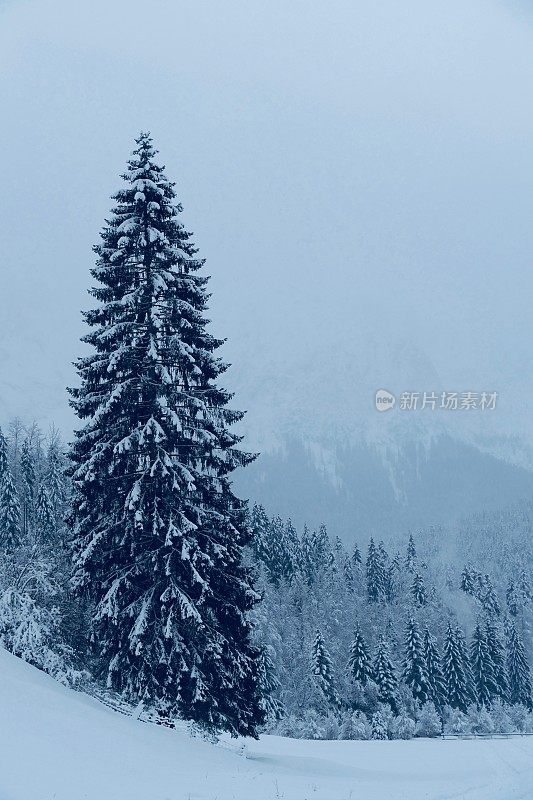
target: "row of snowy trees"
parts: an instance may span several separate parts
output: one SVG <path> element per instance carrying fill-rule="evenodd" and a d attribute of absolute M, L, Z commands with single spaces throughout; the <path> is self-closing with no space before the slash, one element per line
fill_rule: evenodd
<path fill-rule="evenodd" d="M 69 491 L 69 483 L 65 476 L 64 448 L 57 433 L 53 432 L 46 439 L 35 425 L 27 429 L 16 419 L 5 436 L 0 429 L 0 605 L 0 645 L 65 682 L 71 682 L 80 677 L 79 666 L 81 662 L 78 636 L 80 611 L 68 587 L 70 560 L 66 544 L 67 537 L 64 520 Z"/>
<path fill-rule="evenodd" d="M 338 717 L 347 713 L 382 714 L 384 706 L 394 717 L 409 718 L 415 728 L 426 705 L 443 726 L 455 713 L 455 726 L 459 715 L 496 713 L 503 720 L 501 708 L 522 707 L 527 715 L 533 707 L 529 658 L 524 641 L 530 646 L 531 605 L 524 568 L 520 580 L 522 602 L 505 608 L 506 583 L 496 590 L 487 574 L 473 582 L 481 588 L 474 592 L 464 581 L 465 572 L 477 574 L 472 565 L 462 569 L 443 565 L 439 552 L 428 547 L 420 558 L 412 535 L 403 550 L 390 557 L 384 544 L 370 539 L 364 560 L 357 544 L 348 552 L 338 539 L 331 542 L 324 526 L 313 532 L 305 529 L 299 537 L 292 524 L 277 517 L 270 519 L 261 506 L 255 506 L 250 517 L 254 531 L 252 558 L 256 564 L 265 601 L 256 612 L 258 635 L 267 647 L 272 680 L 278 682 L 273 694 L 289 719 L 301 720 L 310 713 Z M 470 628 L 469 642 L 463 629 Z"/>

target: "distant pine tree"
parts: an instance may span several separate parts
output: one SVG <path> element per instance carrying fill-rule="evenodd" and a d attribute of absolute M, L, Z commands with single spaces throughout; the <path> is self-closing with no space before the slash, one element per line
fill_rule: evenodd
<path fill-rule="evenodd" d="M 424 633 L 424 640 L 423 644 L 424 652 L 424 658 L 428 680 L 429 692 L 429 698 L 438 709 L 442 708 L 446 701 L 446 687 L 442 667 L 441 659 L 438 651 L 436 642 L 427 627 Z"/>
<path fill-rule="evenodd" d="M 355 577 L 353 567 L 353 563 L 351 559 L 348 555 L 345 555 L 342 565 L 342 571 L 345 583 L 347 589 L 350 593 L 354 591 L 355 581 Z"/>
<path fill-rule="evenodd" d="M 474 699 L 471 670 L 463 634 L 457 626 L 452 626 L 450 622 L 447 628 L 444 646 L 443 669 L 446 686 L 446 700 L 449 705 L 465 713 L 468 705 Z"/>
<path fill-rule="evenodd" d="M 37 492 L 36 511 L 36 519 L 40 535 L 43 540 L 49 541 L 53 534 L 55 527 L 54 510 L 47 490 L 44 484 L 41 483 Z"/>
<path fill-rule="evenodd" d="M 373 678 L 378 687 L 378 693 L 379 699 L 383 702 L 389 703 L 393 707 L 395 707 L 395 692 L 397 684 L 396 672 L 389 653 L 389 649 L 384 636 L 380 636 L 376 650 L 373 667 Z"/>
<path fill-rule="evenodd" d="M 253 735 L 264 718 L 259 689 L 259 651 L 251 642 L 251 625 L 246 615 L 259 599 L 241 555 L 251 540 L 244 503 L 233 495 L 229 475 L 252 458 L 236 448 L 240 438 L 229 430 L 243 415 L 226 407 L 232 396 L 214 383 L 227 367 L 214 353 L 222 343 L 206 331 L 207 278 L 197 274 L 202 265 L 178 216 L 181 211 L 173 186 L 157 163 L 150 135 L 141 134 L 125 175 L 123 188 L 113 197 L 117 201 L 95 250 L 99 260 L 91 273 L 100 286 L 90 291 L 99 304 L 84 316 L 91 331 L 83 338 L 95 351 L 77 361 L 81 387 L 71 390 L 73 407 L 84 424 L 70 450 L 74 488 L 70 515 L 74 554 L 74 585 L 78 594 L 91 600 L 93 640 L 107 684 L 132 699 L 150 698 L 169 714 L 179 713 L 210 730 L 224 729 L 233 734 Z"/>
<path fill-rule="evenodd" d="M 461 583 L 460 585 L 462 590 L 469 595 L 473 595 L 475 590 L 475 576 L 471 568 L 467 566 L 465 566 L 462 572 L 461 577 Z"/>
<path fill-rule="evenodd" d="M 261 562 L 266 565 L 269 559 L 268 542 L 269 519 L 263 506 L 258 504 L 254 504 L 250 516 L 250 526 L 253 533 L 251 543 L 253 553 L 256 560 Z"/>
<path fill-rule="evenodd" d="M 419 606 L 423 606 L 427 605 L 427 594 L 423 578 L 418 571 L 414 576 L 412 585 L 411 590 L 411 594 L 415 603 Z"/>
<path fill-rule="evenodd" d="M 412 534 L 410 534 L 407 549 L 405 564 L 407 571 L 414 572 L 416 567 L 417 560 L 417 556 L 415 543 Z"/>
<path fill-rule="evenodd" d="M 362 559 L 360 551 L 357 544 L 355 544 L 354 549 L 352 555 L 352 562 L 355 572 L 361 571 L 362 566 Z"/>
<path fill-rule="evenodd" d="M 317 630 L 312 649 L 312 672 L 317 686 L 327 705 L 336 708 L 340 708 L 341 702 L 335 686 L 332 663 L 330 655 L 326 648 L 321 632 Z"/>
<path fill-rule="evenodd" d="M 506 592 L 506 597 L 507 607 L 510 614 L 515 617 L 518 615 L 519 607 L 519 602 L 518 593 L 514 581 L 511 580 L 508 585 Z"/>
<path fill-rule="evenodd" d="M 16 488 L 8 461 L 7 452 L 7 442 L 0 428 L 0 546 L 4 551 L 11 552 L 20 544 L 22 536 L 20 523 L 21 511 Z"/>
<path fill-rule="evenodd" d="M 315 571 L 321 571 L 326 567 L 331 565 L 331 546 L 326 527 L 322 524 L 317 531 L 313 531 L 310 542 L 311 546 L 311 559 Z"/>
<path fill-rule="evenodd" d="M 286 580 L 290 581 L 295 574 L 301 567 L 301 559 L 300 542 L 295 528 L 290 519 L 284 525 L 282 536 L 282 572 L 283 576 Z"/>
<path fill-rule="evenodd" d="M 369 602 L 376 603 L 383 599 L 384 595 L 384 567 L 379 550 L 376 547 L 373 538 L 371 538 L 368 549 L 366 564 L 366 572 L 367 594 Z"/>
<path fill-rule="evenodd" d="M 352 644 L 350 650 L 348 665 L 352 679 L 364 686 L 372 676 L 372 668 L 367 648 L 359 626 L 357 626 Z"/>
<path fill-rule="evenodd" d="M 531 709 L 533 707 L 531 677 L 530 667 L 527 660 L 522 640 L 515 624 L 511 621 L 508 626 L 507 637 L 507 664 L 508 668 L 510 701 L 513 703 L 519 703 Z"/>
<path fill-rule="evenodd" d="M 485 575 L 483 582 L 483 590 L 480 599 L 483 609 L 488 615 L 493 615 L 498 616 L 501 612 L 501 607 L 498 598 L 488 575 Z"/>
<path fill-rule="evenodd" d="M 405 639 L 403 679 L 406 684 L 411 690 L 414 698 L 422 705 L 430 699 L 430 688 L 422 641 L 417 624 L 413 617 L 409 617 L 407 624 L 406 635 Z"/>
<path fill-rule="evenodd" d="M 280 719 L 283 715 L 283 705 L 279 699 L 274 694 L 280 689 L 280 682 L 276 676 L 273 662 L 267 647 L 261 647 L 258 664 L 258 680 L 260 692 L 260 704 L 266 720 L 272 722 Z"/>
<path fill-rule="evenodd" d="M 485 636 L 490 657 L 493 667 L 496 696 L 505 702 L 508 700 L 509 692 L 509 688 L 505 650 L 497 628 L 493 621 L 489 618 L 486 623 L 485 630 Z"/>
<path fill-rule="evenodd" d="M 27 437 L 24 441 L 21 448 L 20 465 L 20 471 L 22 494 L 23 529 L 26 535 L 34 522 L 36 482 L 36 474 L 34 458 L 29 438 Z"/>
<path fill-rule="evenodd" d="M 475 690 L 479 706 L 490 707 L 492 699 L 497 693 L 497 687 L 495 677 L 495 671 L 486 637 L 486 630 L 478 620 L 474 630 L 471 643 L 470 660 L 474 682 Z"/>

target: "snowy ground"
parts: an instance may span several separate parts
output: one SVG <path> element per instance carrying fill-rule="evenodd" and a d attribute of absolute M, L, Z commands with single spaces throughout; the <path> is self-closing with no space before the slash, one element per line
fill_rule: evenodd
<path fill-rule="evenodd" d="M 260 742 L 246 741 L 246 758 L 237 752 L 242 743 L 225 742 L 215 746 L 180 733 L 120 716 L 91 698 L 66 689 L 2 650 L 0 656 L 0 800 L 453 800 L 533 800 L 533 738 L 481 741 L 455 741 L 427 740 L 380 742 L 316 742 L 263 737 Z"/>

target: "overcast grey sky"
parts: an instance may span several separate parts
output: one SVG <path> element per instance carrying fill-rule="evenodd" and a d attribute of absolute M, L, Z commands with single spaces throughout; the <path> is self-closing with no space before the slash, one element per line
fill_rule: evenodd
<path fill-rule="evenodd" d="M 244 370 L 255 339 L 270 363 L 330 347 L 363 350 L 369 339 L 411 340 L 429 356 L 443 383 L 452 388 L 491 388 L 525 395 L 533 388 L 531 361 L 533 274 L 533 26 L 527 3 L 486 0 L 425 0 L 235 1 L 92 0 L 88 3 L 30 0 L 0 3 L 0 59 L 2 212 L 0 226 L 0 416 L 21 412 L 69 425 L 63 384 L 74 379 L 69 364 L 79 352 L 80 308 L 86 305 L 92 249 L 137 132 L 150 129 L 185 208 L 184 215 L 212 275 L 214 333 L 230 338 L 237 369 Z"/>

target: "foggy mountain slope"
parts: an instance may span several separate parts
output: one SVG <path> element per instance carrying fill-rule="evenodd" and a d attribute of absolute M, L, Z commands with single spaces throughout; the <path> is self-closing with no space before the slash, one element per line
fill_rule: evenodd
<path fill-rule="evenodd" d="M 297 525 L 327 523 L 331 532 L 349 542 L 358 536 L 378 535 L 434 523 L 448 523 L 470 512 L 497 508 L 533 495 L 533 463 L 527 435 L 513 433 L 510 421 L 519 428 L 519 414 L 510 418 L 505 394 L 497 400 L 495 409 L 447 410 L 430 409 L 400 410 L 398 401 L 403 391 L 435 392 L 438 398 L 443 391 L 491 391 L 492 386 L 446 386 L 426 354 L 408 343 L 375 341 L 370 336 L 362 343 L 341 342 L 336 346 L 310 347 L 305 357 L 280 347 L 278 361 L 261 356 L 261 344 L 251 348 L 255 357 L 248 360 L 242 351 L 227 375 L 233 379 L 238 403 L 249 410 L 243 423 L 246 445 L 262 455 L 235 479 L 240 493 L 266 505 L 270 512 L 290 516 Z M 386 388 L 396 394 L 396 405 L 391 411 L 378 413 L 373 398 L 378 388 Z"/>

